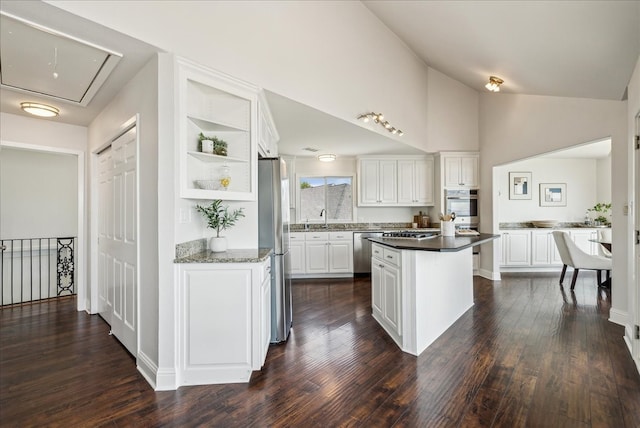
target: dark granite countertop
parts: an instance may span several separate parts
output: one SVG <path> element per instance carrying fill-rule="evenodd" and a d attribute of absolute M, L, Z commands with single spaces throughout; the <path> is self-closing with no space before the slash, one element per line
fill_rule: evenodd
<path fill-rule="evenodd" d="M 405 250 L 414 250 L 444 252 L 455 252 L 491 241 L 500 237 L 500 235 L 485 234 L 481 234 L 477 236 L 465 236 L 445 237 L 439 236 L 434 238 L 419 240 L 398 239 L 386 238 L 369 238 L 370 241 L 398 249 Z"/>
<path fill-rule="evenodd" d="M 269 257 L 272 252 L 272 249 L 230 249 L 224 252 L 213 252 L 209 250 L 205 250 L 194 254 L 175 259 L 173 263 L 256 263 L 263 262 Z"/>
<path fill-rule="evenodd" d="M 330 232 L 343 231 L 352 231 L 356 232 L 369 231 L 402 230 L 425 231 L 439 231 L 439 225 L 433 224 L 428 228 L 412 228 L 410 223 L 331 223 L 325 228 L 323 224 L 309 224 L 309 229 L 305 229 L 305 224 L 290 224 L 290 232 L 321 232 L 326 231 Z"/>

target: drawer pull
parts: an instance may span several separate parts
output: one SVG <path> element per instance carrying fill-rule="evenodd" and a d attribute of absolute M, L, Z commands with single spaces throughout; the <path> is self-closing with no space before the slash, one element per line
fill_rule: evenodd
<path fill-rule="evenodd" d="M 389 255 L 385 256 L 390 259 L 393 259 L 393 257 Z"/>

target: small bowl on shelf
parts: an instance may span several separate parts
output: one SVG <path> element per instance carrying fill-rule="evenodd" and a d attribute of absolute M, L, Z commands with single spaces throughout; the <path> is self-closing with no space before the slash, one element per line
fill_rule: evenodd
<path fill-rule="evenodd" d="M 220 184 L 219 180 L 195 180 L 194 183 L 195 184 L 197 188 L 207 190 L 218 190 L 218 188 Z"/>
<path fill-rule="evenodd" d="M 535 226 L 533 227 L 542 228 L 552 228 L 556 226 L 557 226 L 558 222 L 557 220 L 537 220 L 530 222 Z"/>

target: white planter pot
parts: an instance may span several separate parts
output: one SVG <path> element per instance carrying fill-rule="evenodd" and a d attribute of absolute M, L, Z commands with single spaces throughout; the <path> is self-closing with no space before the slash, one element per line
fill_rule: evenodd
<path fill-rule="evenodd" d="M 211 251 L 214 252 L 223 252 L 227 250 L 227 242 L 226 237 L 213 237 L 210 239 L 209 246 Z"/>

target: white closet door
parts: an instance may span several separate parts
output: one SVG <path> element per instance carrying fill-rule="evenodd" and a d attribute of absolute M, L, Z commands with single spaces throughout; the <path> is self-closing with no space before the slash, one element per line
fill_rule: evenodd
<path fill-rule="evenodd" d="M 99 252 L 99 279 L 105 283 L 100 285 L 100 313 L 106 321 L 110 323 L 112 332 L 133 355 L 137 355 L 137 204 L 137 130 L 133 127 L 113 142 L 109 153 L 110 161 L 104 162 L 111 165 L 104 168 L 108 171 L 100 182 L 99 204 L 101 208 L 98 214 L 100 227 Z M 104 182 L 105 190 L 101 191 Z"/>

